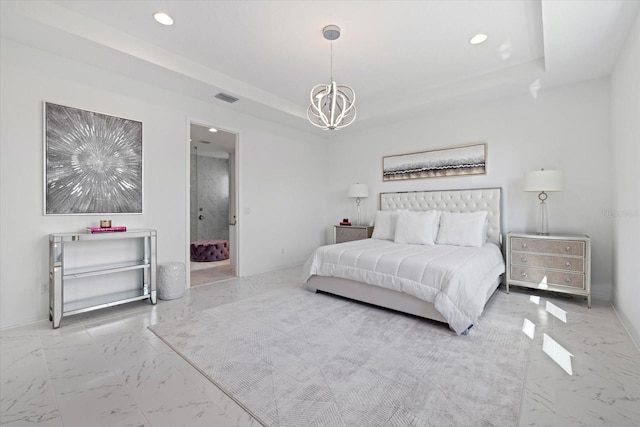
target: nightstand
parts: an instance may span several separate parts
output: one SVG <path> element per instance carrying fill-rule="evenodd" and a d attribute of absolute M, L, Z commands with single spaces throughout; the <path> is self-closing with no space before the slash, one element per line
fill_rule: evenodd
<path fill-rule="evenodd" d="M 510 285 L 521 286 L 570 294 L 586 296 L 589 309 L 591 306 L 590 273 L 591 242 L 589 236 L 579 235 L 541 235 L 521 233 L 508 233 L 506 247 L 507 278 L 506 283 L 507 293 Z"/>
<path fill-rule="evenodd" d="M 373 230 L 373 226 L 358 226 L 356 225 L 348 226 L 334 225 L 334 239 L 335 243 L 340 243 L 358 240 L 366 239 L 371 237 Z"/>

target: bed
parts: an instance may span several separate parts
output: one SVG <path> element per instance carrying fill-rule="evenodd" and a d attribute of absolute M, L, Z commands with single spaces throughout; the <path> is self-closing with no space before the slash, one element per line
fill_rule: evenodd
<path fill-rule="evenodd" d="M 303 268 L 303 280 L 309 290 L 325 292 L 445 323 L 458 334 L 466 334 L 478 320 L 486 304 L 498 286 L 505 268 L 501 247 L 501 188 L 485 188 L 481 189 L 380 193 L 380 209 L 376 214 L 373 238 L 319 247 L 309 258 Z"/>

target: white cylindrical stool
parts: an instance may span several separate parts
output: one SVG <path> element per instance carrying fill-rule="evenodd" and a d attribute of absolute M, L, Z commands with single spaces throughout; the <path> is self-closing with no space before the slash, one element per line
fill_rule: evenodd
<path fill-rule="evenodd" d="M 158 298 L 162 300 L 170 300 L 179 298 L 183 295 L 186 286 L 185 271 L 184 263 L 180 262 L 171 262 L 167 263 L 158 264 L 157 286 L 158 290 Z"/>

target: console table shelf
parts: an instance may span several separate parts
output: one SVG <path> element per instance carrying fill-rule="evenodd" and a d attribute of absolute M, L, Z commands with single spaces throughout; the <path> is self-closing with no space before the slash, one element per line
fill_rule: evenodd
<path fill-rule="evenodd" d="M 49 235 L 49 251 L 50 255 L 49 264 L 49 313 L 53 328 L 58 328 L 63 317 L 144 299 L 149 299 L 152 304 L 156 304 L 156 230 L 142 229 L 123 232 L 95 233 L 55 233 Z M 125 239 L 134 243 L 142 241 L 142 252 L 138 259 L 107 263 L 100 265 L 84 265 L 69 267 L 65 265 L 70 253 L 64 254 L 67 246 L 86 241 L 103 242 Z M 139 288 L 119 292 L 115 292 L 107 290 L 102 294 L 96 296 L 65 302 L 64 298 L 66 281 L 70 280 L 111 274 L 139 270 L 141 274 L 141 282 Z"/>
<path fill-rule="evenodd" d="M 143 260 L 137 261 L 109 264 L 101 266 L 90 266 L 79 268 L 75 268 L 66 270 L 63 277 L 67 279 L 79 278 L 118 272 L 127 271 L 146 268 L 148 266 L 148 262 Z"/>
<path fill-rule="evenodd" d="M 63 316 L 68 316 L 98 309 L 105 308 L 117 305 L 150 298 L 148 297 L 150 296 L 141 289 L 134 290 L 98 296 L 81 300 L 68 302 L 63 304 Z"/>

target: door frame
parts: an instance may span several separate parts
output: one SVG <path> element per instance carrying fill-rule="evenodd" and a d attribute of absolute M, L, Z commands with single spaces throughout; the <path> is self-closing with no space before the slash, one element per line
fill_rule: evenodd
<path fill-rule="evenodd" d="M 234 148 L 234 195 L 235 225 L 229 224 L 230 239 L 234 243 L 230 248 L 230 257 L 233 256 L 235 260 L 235 273 L 236 277 L 241 277 L 240 239 L 240 225 L 238 220 L 239 216 L 240 202 L 240 152 L 240 138 L 239 131 L 216 125 L 209 123 L 205 120 L 195 119 L 191 117 L 187 117 L 186 122 L 185 153 L 186 170 L 185 173 L 185 224 L 186 242 L 185 247 L 186 277 L 187 287 L 191 287 L 190 276 L 190 246 L 191 210 L 190 203 L 191 195 L 190 174 L 191 170 L 190 151 L 190 131 L 191 124 L 206 127 L 213 127 L 235 135 Z"/>

